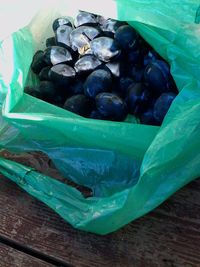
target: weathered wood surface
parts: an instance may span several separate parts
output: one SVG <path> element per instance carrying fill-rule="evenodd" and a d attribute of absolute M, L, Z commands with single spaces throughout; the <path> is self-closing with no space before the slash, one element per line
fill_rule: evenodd
<path fill-rule="evenodd" d="M 195 181 L 190 184 L 178 192 L 158 208 L 147 215 L 131 223 L 122 229 L 106 236 L 99 236 L 89 233 L 82 232 L 74 229 L 46 206 L 24 192 L 13 183 L 0 175 L 0 236 L 9 240 L 13 240 L 28 250 L 51 258 L 57 266 L 65 266 L 88 267 L 94 266 L 139 267 L 177 267 L 200 267 L 200 180 Z M 41 169 L 40 162 L 38 166 L 37 169 Z M 21 158 L 21 162 L 25 164 L 25 162 Z"/>
<path fill-rule="evenodd" d="M 0 244 L 0 267 L 52 267 L 55 265 L 52 265 L 36 258 L 19 251 L 1 243 Z"/>

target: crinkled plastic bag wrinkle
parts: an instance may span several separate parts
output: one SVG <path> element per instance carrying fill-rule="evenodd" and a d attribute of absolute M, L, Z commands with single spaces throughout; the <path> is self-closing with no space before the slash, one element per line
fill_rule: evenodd
<path fill-rule="evenodd" d="M 199 24 L 200 22 L 200 4 L 199 7 L 196 12 L 195 23 Z"/>
<path fill-rule="evenodd" d="M 9 113 L 9 111 L 13 109 L 18 101 L 20 100 L 23 94 L 23 88 L 28 71 L 27 65 L 30 65 L 32 59 L 32 55 L 30 54 L 30 50 L 32 47 L 32 43 L 30 39 L 26 42 L 27 38 L 23 36 L 29 36 L 28 29 L 25 28 L 16 33 L 13 33 L 11 38 L 7 38 L 3 43 L 2 49 L 4 49 L 3 58 L 5 59 L 4 62 L 0 63 L 0 72 L 3 73 L 2 81 L 2 86 L 7 86 L 7 90 L 8 92 L 6 96 L 5 103 L 5 107 L 3 110 L 3 114 Z M 14 48 L 19 45 L 18 49 Z"/>
<path fill-rule="evenodd" d="M 80 229 L 101 234 L 109 233 L 118 229 L 126 224 L 150 211 L 161 203 L 177 190 L 200 175 L 199 153 L 200 149 L 199 134 L 199 79 L 200 75 L 199 62 L 200 53 L 199 25 L 195 24 L 199 2 L 194 0 L 190 1 L 184 0 L 181 3 L 175 0 L 168 1 L 148 0 L 139 1 L 135 0 L 118 1 L 106 0 L 107 5 L 111 7 L 104 12 L 105 6 L 100 2 L 96 5 L 91 5 L 91 1 L 74 2 L 73 9 L 84 7 L 90 11 L 127 21 L 149 42 L 156 51 L 170 63 L 172 73 L 180 93 L 173 103 L 161 127 L 157 127 L 126 123 L 112 123 L 85 119 L 81 119 L 71 113 L 30 97 L 22 95 L 24 86 L 27 82 L 32 57 L 35 51 L 45 46 L 45 38 L 52 36 L 53 32 L 50 25 L 59 12 L 59 3 L 51 1 L 51 9 L 39 12 L 34 18 L 30 17 L 31 24 L 12 35 L 10 51 L 1 45 L 0 49 L 0 75 L 4 74 L 1 62 L 1 58 L 6 58 L 6 52 L 11 60 L 6 66 L 11 76 L 0 78 L 1 90 L 4 94 L 11 84 L 3 111 L 4 118 L 10 126 L 18 129 L 14 138 L 9 134 L 7 143 L 4 133 L 0 138 L 0 146 L 6 148 L 22 151 L 39 150 L 45 152 L 57 164 L 57 168 L 63 173 L 78 183 L 93 188 L 95 196 L 86 199 L 75 189 L 51 178 L 33 171 L 26 173 L 26 184 L 20 184 L 18 176 L 24 173 L 24 167 L 16 163 L 0 160 L 0 171 L 18 184 L 25 190 L 48 205 L 73 226 Z M 31 83 L 38 82 L 33 75 Z M 22 52 L 18 52 L 18 48 L 23 48 L 23 58 Z M 87 151 L 93 151 L 88 158 Z M 70 1 L 61 1 L 64 5 Z M 33 121 L 33 114 L 38 119 Z M 11 74 L 15 66 L 14 76 Z M 95 154 L 95 149 L 101 151 Z"/>
<path fill-rule="evenodd" d="M 49 155 L 54 162 L 54 163 L 64 176 L 69 178 L 73 181 L 80 184 L 88 187 L 92 189 L 95 196 L 107 196 L 119 191 L 123 188 L 131 187 L 136 183 L 139 176 L 139 170 L 141 162 L 123 155 L 120 155 L 111 151 L 93 149 L 79 148 L 60 148 L 60 153 L 55 153 L 53 149 Z M 118 169 L 121 169 L 121 172 L 119 173 Z M 126 172 L 126 175 L 122 174 Z M 54 156 L 58 154 L 57 157 Z"/>
<path fill-rule="evenodd" d="M 182 0 L 180 9 L 180 3 L 176 0 L 167 1 L 165 0 L 161 2 L 160 0 L 116 0 L 118 7 L 118 17 L 123 20 L 127 20 L 127 18 L 130 20 L 134 20 L 136 15 L 141 18 L 142 22 L 148 21 L 150 26 L 152 22 L 151 20 L 156 21 L 155 26 L 162 28 L 163 24 L 160 23 L 167 18 L 175 23 L 171 26 L 174 27 L 178 24 L 183 23 L 194 23 L 199 10 L 199 1 L 195 0 L 187 1 L 189 0 Z M 157 16 L 160 15 L 161 17 Z M 143 15 L 146 14 L 146 16 Z M 153 15 L 153 20 L 152 18 Z"/>
<path fill-rule="evenodd" d="M 149 148 L 144 158 L 143 163 L 141 169 L 141 173 L 148 172 L 149 169 L 153 169 L 157 170 L 158 166 L 160 168 L 166 164 L 171 164 L 170 170 L 171 170 L 173 174 L 173 165 L 179 162 L 182 166 L 187 166 L 187 162 L 191 159 L 188 157 L 194 150 L 197 154 L 196 147 L 200 147 L 200 143 L 198 137 L 200 129 L 200 122 L 194 122 L 189 119 L 195 115 L 193 114 L 198 114 L 200 111 L 200 105 L 195 106 L 197 107 L 192 107 L 191 111 L 189 107 L 184 114 L 185 115 L 185 119 L 177 120 L 172 121 L 158 133 L 155 144 L 154 141 Z M 162 172 L 167 172 L 168 168 L 164 167 Z M 183 163 L 183 158 L 186 158 L 185 165 Z M 186 118 L 188 118 L 188 123 L 185 125 Z M 158 154 L 160 159 L 155 160 Z M 190 143 L 188 143 L 188 140 L 194 140 Z M 168 139 L 164 138 L 168 135 Z M 178 121 L 178 127 L 176 125 Z M 185 130 L 187 127 L 187 131 Z M 178 167 L 181 168 L 181 166 Z"/>
<path fill-rule="evenodd" d="M 29 137 L 36 139 L 43 140 L 50 137 L 55 141 L 54 146 L 58 143 L 63 145 L 67 142 L 68 146 L 71 141 L 71 146 L 82 146 L 82 142 L 86 146 L 104 149 L 110 149 L 124 153 L 130 156 L 134 156 L 141 159 L 157 131 L 157 127 L 150 127 L 147 133 L 143 133 L 143 129 L 148 129 L 149 128 L 144 126 L 119 123 L 119 124 L 98 121 L 94 124 L 90 124 L 89 120 L 77 119 L 76 120 L 69 118 L 64 119 L 52 116 L 50 121 L 48 116 L 36 116 L 34 121 L 25 114 L 9 113 L 8 118 L 11 120 L 12 124 L 19 128 L 20 127 L 24 134 L 28 134 Z M 48 136 L 44 135 L 42 130 L 43 128 L 45 133 L 45 128 L 48 129 L 49 134 Z M 147 138 L 142 139 L 140 138 L 141 134 Z M 77 140 L 77 134 L 81 133 L 80 137 Z M 126 131 L 123 131 L 125 127 Z"/>

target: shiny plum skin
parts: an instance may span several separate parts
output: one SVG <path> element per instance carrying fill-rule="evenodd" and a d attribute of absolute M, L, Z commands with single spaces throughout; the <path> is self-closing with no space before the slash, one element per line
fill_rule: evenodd
<path fill-rule="evenodd" d="M 83 11 L 79 11 L 79 12 L 75 18 L 74 21 L 74 25 L 76 28 L 84 25 L 91 26 L 91 25 L 93 26 L 97 25 L 97 19 L 95 15 L 91 13 Z"/>
<path fill-rule="evenodd" d="M 42 99 L 42 93 L 37 89 L 39 88 L 28 86 L 27 85 L 24 89 L 24 92 L 32 96 L 37 98 Z"/>
<path fill-rule="evenodd" d="M 111 91 L 112 81 L 111 73 L 108 71 L 101 69 L 99 69 L 94 71 L 86 78 L 84 85 L 84 94 L 89 97 L 94 98 L 96 97 L 96 95 L 102 92 Z"/>
<path fill-rule="evenodd" d="M 144 72 L 144 79 L 145 81 L 156 94 L 159 95 L 163 93 L 171 91 L 171 80 L 172 78 L 170 73 L 170 69 L 168 64 L 162 60 L 154 60 L 146 66 L 146 68 Z"/>
<path fill-rule="evenodd" d="M 46 47 L 55 46 L 56 46 L 56 41 L 55 37 L 49 37 L 51 38 L 47 38 L 46 41 Z"/>
<path fill-rule="evenodd" d="M 141 53 L 139 49 L 135 50 L 131 50 L 127 52 L 127 56 L 126 59 L 128 63 L 129 64 L 134 66 L 137 65 L 141 65 L 143 60 Z"/>
<path fill-rule="evenodd" d="M 134 67 L 130 67 L 130 74 L 129 74 L 132 79 L 136 82 L 143 82 L 144 76 L 144 69 L 143 67 L 133 66 Z"/>
<path fill-rule="evenodd" d="M 154 50 L 150 50 L 148 53 L 148 54 L 145 55 L 143 61 L 143 65 L 146 66 L 153 61 L 159 60 L 160 58 L 160 57 Z"/>
<path fill-rule="evenodd" d="M 119 93 L 125 97 L 128 93 L 128 89 L 130 85 L 134 86 L 136 83 L 132 78 L 128 77 L 124 77 L 122 76 L 119 80 L 118 89 Z"/>
<path fill-rule="evenodd" d="M 49 72 L 51 68 L 50 66 L 46 66 L 48 67 L 44 67 L 40 72 L 38 76 L 41 82 L 42 81 L 46 81 L 50 80 L 49 76 Z"/>
<path fill-rule="evenodd" d="M 31 65 L 31 69 L 35 74 L 39 74 L 42 69 L 47 66 L 47 64 L 44 59 L 44 52 L 40 50 L 39 50 L 34 54 L 33 59 Z"/>
<path fill-rule="evenodd" d="M 82 94 L 84 93 L 83 82 L 83 81 L 77 79 L 77 80 L 74 81 L 69 87 L 69 92 L 71 95 Z"/>
<path fill-rule="evenodd" d="M 110 70 L 110 71 L 114 77 L 120 77 L 122 74 L 122 70 L 120 61 L 111 61 L 113 62 L 109 62 L 104 65 Z"/>
<path fill-rule="evenodd" d="M 109 62 L 112 58 L 112 60 L 115 59 L 120 56 L 121 52 L 121 48 L 120 50 L 118 43 L 113 39 L 108 37 L 98 37 L 91 41 L 90 46 L 91 49 L 94 55 L 98 57 L 101 61 L 105 62 Z"/>
<path fill-rule="evenodd" d="M 84 95 L 82 94 L 78 94 L 73 96 L 72 96 L 66 100 L 63 107 L 67 110 L 77 114 L 84 117 L 88 117 L 90 114 L 94 106 L 92 100 Z"/>
<path fill-rule="evenodd" d="M 73 51 L 79 51 L 77 52 L 81 55 L 84 55 L 87 50 L 90 49 L 91 43 L 91 41 L 99 36 L 101 32 L 100 31 L 100 30 L 95 27 L 89 26 L 80 26 L 72 31 L 70 34 L 70 39 L 71 47 Z"/>
<path fill-rule="evenodd" d="M 53 83 L 49 81 L 41 81 L 39 85 L 37 87 L 39 92 L 40 91 L 42 95 L 42 98 L 41 99 L 50 103 L 53 103 L 54 101 L 54 99 L 56 95 L 56 89 L 54 83 Z"/>
<path fill-rule="evenodd" d="M 101 93 L 97 95 L 95 99 L 96 101 L 96 105 L 97 109 L 102 115 L 111 120 L 116 121 L 123 121 L 126 117 L 128 112 L 126 103 L 119 97 L 115 94 L 109 93 Z"/>
<path fill-rule="evenodd" d="M 35 87 L 25 87 L 24 92 L 36 97 L 47 102 L 52 103 L 54 102 L 54 99 L 56 95 L 56 90 L 55 86 L 52 82 L 48 81 L 41 81 L 39 85 Z"/>
<path fill-rule="evenodd" d="M 150 108 L 146 110 L 140 115 L 140 123 L 148 125 L 152 125 L 157 126 L 161 125 L 161 122 L 157 121 L 154 116 L 154 112 L 153 108 Z"/>
<path fill-rule="evenodd" d="M 48 65 L 54 65 L 62 63 L 66 63 L 71 64 L 72 62 L 72 56 L 71 54 L 66 48 L 58 46 L 50 46 L 52 47 L 47 47 L 44 51 L 44 55 L 43 59 L 46 63 Z"/>
<path fill-rule="evenodd" d="M 70 85 L 68 84 L 73 81 L 76 75 L 76 73 L 74 69 L 72 67 L 65 64 L 56 64 L 58 65 L 54 65 L 49 71 L 49 75 L 50 79 L 51 80 L 60 84 L 66 85 Z"/>
<path fill-rule="evenodd" d="M 171 92 L 167 93 L 165 93 L 161 94 L 159 98 L 156 101 L 154 107 L 154 112 L 153 110 L 154 117 L 159 123 L 163 123 L 162 122 L 168 111 L 172 103 L 176 96 L 176 94 Z"/>
<path fill-rule="evenodd" d="M 149 104 L 152 100 L 151 95 L 147 88 L 141 83 L 138 83 L 134 84 L 134 83 L 130 85 L 128 89 L 128 94 L 126 98 L 126 100 L 128 107 L 129 113 L 135 115 L 140 115 L 143 111 Z"/>
<path fill-rule="evenodd" d="M 122 25 L 124 26 L 120 26 L 115 33 L 114 38 L 115 36 L 115 40 L 119 43 L 120 47 L 124 50 L 127 50 L 135 48 L 137 45 L 138 34 L 137 33 L 131 26 L 127 25 Z"/>
<path fill-rule="evenodd" d="M 100 27 L 103 32 L 104 36 L 105 36 L 109 37 L 114 38 L 114 35 L 117 29 L 121 26 L 122 26 L 126 24 L 127 26 L 127 23 L 122 21 L 118 21 L 113 19 L 107 18 L 109 19 L 103 19 L 101 23 L 100 22 Z"/>
<path fill-rule="evenodd" d="M 71 27 L 72 27 L 72 24 L 70 20 L 66 17 L 59 17 L 61 18 L 57 18 L 56 21 L 55 19 L 52 25 L 52 26 L 54 33 L 57 29 L 59 27 L 63 25 L 67 25 Z"/>
<path fill-rule="evenodd" d="M 76 71 L 78 74 L 91 72 L 101 65 L 102 63 L 98 58 L 93 55 L 89 54 L 87 56 L 87 54 L 83 56 L 75 62 L 74 67 Z"/>
<path fill-rule="evenodd" d="M 61 25 L 63 26 L 59 26 L 56 31 L 56 43 L 57 45 L 71 50 L 70 35 L 73 29 L 73 28 L 67 25 Z"/>
<path fill-rule="evenodd" d="M 89 117 L 92 119 L 106 120 L 106 117 L 97 110 L 95 109 L 96 110 L 92 110 L 92 112 L 91 112 Z"/>

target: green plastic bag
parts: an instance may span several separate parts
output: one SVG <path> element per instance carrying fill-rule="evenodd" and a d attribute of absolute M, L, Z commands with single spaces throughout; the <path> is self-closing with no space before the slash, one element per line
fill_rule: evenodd
<path fill-rule="evenodd" d="M 69 1 L 48 1 L 49 9 L 39 9 L 34 17 L 30 9 L 30 20 L 17 31 L 3 39 L 0 44 L 0 103 L 2 112 L 0 128 L 0 147 L 16 152 L 31 151 L 41 151 L 47 154 L 53 161 L 62 174 L 76 183 L 90 187 L 93 191 L 93 197 L 85 198 L 78 190 L 37 172 L 32 169 L 2 158 L 0 160 L 0 172 L 12 180 L 29 193 L 45 203 L 53 209 L 74 227 L 99 234 L 106 234 L 116 230 L 153 209 L 165 200 L 177 190 L 200 175 L 200 53 L 199 1 L 191 0 L 182 0 L 181 5 L 178 0 L 163 1 L 157 0 L 123 0 L 114 1 L 106 0 L 106 11 L 104 1 L 99 1 L 92 5 L 90 1 L 73 1 L 73 8 Z M 171 67 L 171 72 L 179 89 L 179 93 L 169 110 L 161 127 L 141 125 L 134 122 L 121 123 L 86 119 L 34 98 L 23 93 L 24 85 L 37 82 L 29 72 L 29 68 L 34 52 L 40 48 L 44 48 L 44 40 L 52 35 L 51 26 L 53 19 L 60 15 L 73 16 L 76 9 L 80 9 L 121 20 L 128 21 L 159 54 L 168 61 Z M 43 1 L 44 7 L 47 3 Z"/>

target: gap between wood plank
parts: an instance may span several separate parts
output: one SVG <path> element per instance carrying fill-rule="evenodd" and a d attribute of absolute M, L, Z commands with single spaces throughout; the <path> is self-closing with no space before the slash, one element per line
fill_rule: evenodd
<path fill-rule="evenodd" d="M 57 267 L 72 267 L 72 265 L 68 264 L 65 262 L 61 260 L 59 260 L 51 256 L 49 256 L 43 253 L 39 252 L 36 250 L 23 245 L 9 238 L 5 237 L 1 235 L 0 236 L 0 243 L 1 243 L 13 248 L 14 249 L 29 255 L 39 259 L 46 262 L 54 265 Z"/>

